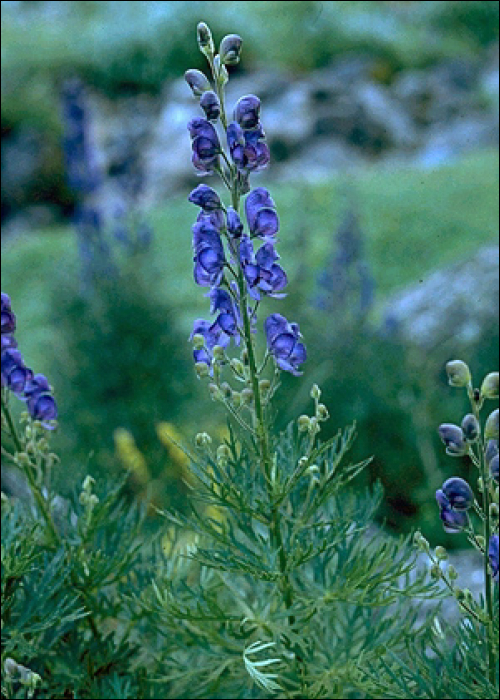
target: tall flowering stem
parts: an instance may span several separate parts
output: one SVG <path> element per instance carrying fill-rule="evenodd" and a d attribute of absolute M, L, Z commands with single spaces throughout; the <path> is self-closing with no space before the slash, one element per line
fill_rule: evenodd
<path fill-rule="evenodd" d="M 210 386 L 212 397 L 223 401 L 234 417 L 255 436 L 258 447 L 259 461 L 270 507 L 269 522 L 271 541 L 278 558 L 283 596 L 287 609 L 293 606 L 293 593 L 282 532 L 281 517 L 275 491 L 272 453 L 265 412 L 269 394 L 269 383 L 260 379 L 269 356 L 275 360 L 275 377 L 280 369 L 299 375 L 298 367 L 307 358 L 298 327 L 279 314 L 270 315 L 264 323 L 268 348 L 259 368 L 254 337 L 258 308 L 264 296 L 280 298 L 287 283 L 286 274 L 279 264 L 275 244 L 279 221 L 275 205 L 268 191 L 263 188 L 250 189 L 250 176 L 268 165 L 270 156 L 260 118 L 260 100 L 254 95 L 243 96 L 234 107 L 233 120 L 228 119 L 224 90 L 229 77 L 227 66 L 239 62 L 242 40 L 236 35 L 228 35 L 222 41 L 217 55 L 210 30 L 203 22 L 198 27 L 198 43 L 210 66 L 212 83 L 201 71 L 189 70 L 184 77 L 207 117 L 191 119 L 188 128 L 192 141 L 192 163 L 200 175 L 218 174 L 230 193 L 231 206 L 226 209 L 215 190 L 202 184 L 189 195 L 189 200 L 202 209 L 193 228 L 194 278 L 199 285 L 209 287 L 213 313 L 220 313 L 214 322 L 199 319 L 195 322 L 192 335 L 195 365 L 199 377 L 211 377 L 213 382 Z M 224 365 L 229 365 L 235 379 L 246 384 L 240 394 L 219 379 Z M 242 360 L 230 360 L 225 353 L 232 341 L 237 346 L 243 340 Z M 240 211 L 245 194 L 245 213 L 248 230 L 246 234 Z M 223 149 L 216 127 L 220 123 L 228 150 Z M 246 424 L 242 414 L 245 408 L 250 411 L 251 425 Z M 295 625 L 294 616 L 290 613 L 289 624 Z M 260 248 L 254 253 L 254 244 Z"/>

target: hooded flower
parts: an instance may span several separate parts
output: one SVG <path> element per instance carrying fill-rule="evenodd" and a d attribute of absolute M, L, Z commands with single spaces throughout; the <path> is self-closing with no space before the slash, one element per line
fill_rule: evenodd
<path fill-rule="evenodd" d="M 240 262 L 246 279 L 248 291 L 251 297 L 256 300 L 260 300 L 261 296 L 260 292 L 276 298 L 281 298 L 286 295 L 278 293 L 287 285 L 287 277 L 285 271 L 275 262 L 280 258 L 271 242 L 263 244 L 255 256 L 252 243 L 248 236 L 243 236 L 241 240 L 239 251 Z"/>
<path fill-rule="evenodd" d="M 252 237 L 259 237 L 266 241 L 271 241 L 279 230 L 279 219 L 274 202 L 268 191 L 264 188 L 254 188 L 248 195 L 245 201 L 245 212 L 249 229 Z"/>
<path fill-rule="evenodd" d="M 51 388 L 45 376 L 41 374 L 37 374 L 25 384 L 24 396 L 29 413 L 34 420 L 42 421 L 45 427 L 50 429 L 53 427 L 45 423 L 46 421 L 55 420 L 58 414 L 57 407 L 55 400 L 51 394 Z"/>
<path fill-rule="evenodd" d="M 227 140 L 231 156 L 239 171 L 252 172 L 260 171 L 268 165 L 270 160 L 270 154 L 268 146 L 264 141 L 265 137 L 265 133 L 260 125 L 251 130 L 245 130 L 236 122 L 231 122 L 227 128 Z"/>
<path fill-rule="evenodd" d="M 466 510 L 454 510 L 451 506 L 449 501 L 443 490 L 440 489 L 436 491 L 436 498 L 440 511 L 440 517 L 443 523 L 444 530 L 449 533 L 455 533 L 459 532 L 468 525 L 468 516 Z"/>
<path fill-rule="evenodd" d="M 215 287 L 219 285 L 222 279 L 225 260 L 224 248 L 218 231 L 211 221 L 208 221 L 202 218 L 193 227 L 193 247 L 195 255 L 193 259 L 195 264 L 194 271 L 194 276 L 195 282 L 201 286 L 206 286 Z"/>
<path fill-rule="evenodd" d="M 474 501 L 474 496 L 470 485 L 463 479 L 459 477 L 452 477 L 445 481 L 442 486 L 442 491 L 447 499 L 450 507 L 454 510 L 459 511 L 464 511 L 470 508 Z"/>
<path fill-rule="evenodd" d="M 219 312 L 216 320 L 211 328 L 212 332 L 220 332 L 218 343 L 224 347 L 229 343 L 231 337 L 235 337 L 235 344 L 239 346 L 240 336 L 238 327 L 241 323 L 238 310 L 230 295 L 226 290 L 215 288 L 209 293 L 211 304 L 210 312 L 213 314 Z"/>
<path fill-rule="evenodd" d="M 245 130 L 250 130 L 256 128 L 260 123 L 260 108 L 261 104 L 259 98 L 254 95 L 248 95 L 239 99 L 234 110 L 234 118 L 241 128 Z"/>
<path fill-rule="evenodd" d="M 199 118 L 191 120 L 188 124 L 188 128 L 192 141 L 192 160 L 194 167 L 198 170 L 201 175 L 208 174 L 212 174 L 219 163 L 219 156 L 221 149 L 219 139 L 216 131 L 213 125 L 205 119 Z"/>
<path fill-rule="evenodd" d="M 277 363 L 280 368 L 291 373 L 297 377 L 302 373 L 298 370 L 298 366 L 304 362 L 307 356 L 305 346 L 299 340 L 300 335 L 298 323 L 289 323 L 286 318 L 276 313 L 268 317 L 265 322 L 265 330 L 269 352 L 274 356 Z"/>
<path fill-rule="evenodd" d="M 488 556 L 491 569 L 494 581 L 498 583 L 499 579 L 499 535 L 495 534 L 490 537 L 488 551 Z"/>
<path fill-rule="evenodd" d="M 26 384 L 33 376 L 33 372 L 24 363 L 21 353 L 13 345 L 2 351 L 1 358 L 1 383 L 2 387 L 6 387 L 20 398 L 22 399 Z M 15 341 L 12 337 L 12 342 L 15 343 Z"/>

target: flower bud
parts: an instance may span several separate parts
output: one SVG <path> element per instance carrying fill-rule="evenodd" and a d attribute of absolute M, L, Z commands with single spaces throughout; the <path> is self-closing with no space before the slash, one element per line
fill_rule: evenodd
<path fill-rule="evenodd" d="M 315 400 L 319 400 L 321 396 L 321 390 L 317 384 L 314 384 L 311 389 L 310 394 L 311 398 Z"/>
<path fill-rule="evenodd" d="M 485 542 L 485 538 L 481 535 L 476 535 L 475 540 L 478 546 L 483 550 L 484 550 Z"/>
<path fill-rule="evenodd" d="M 441 578 L 442 576 L 442 572 L 440 567 L 439 564 L 433 564 L 430 569 L 430 571 L 431 577 L 437 580 Z"/>
<path fill-rule="evenodd" d="M 461 426 L 463 432 L 466 439 L 470 442 L 474 442 L 478 439 L 480 432 L 480 426 L 478 421 L 476 417 L 472 414 L 467 414 L 462 421 Z"/>
<path fill-rule="evenodd" d="M 203 362 L 199 362 L 195 363 L 195 370 L 197 375 L 200 379 L 205 377 L 209 375 L 209 368 L 207 364 Z"/>
<path fill-rule="evenodd" d="M 456 360 L 446 363 L 446 370 L 448 377 L 449 384 L 454 387 L 465 387 L 469 385 L 471 381 L 471 374 L 468 365 L 460 360 Z"/>
<path fill-rule="evenodd" d="M 94 478 L 89 475 L 87 475 L 84 480 L 82 486 L 83 490 L 89 494 L 92 490 L 93 485 L 96 483 Z"/>
<path fill-rule="evenodd" d="M 211 31 L 205 22 L 200 22 L 197 26 L 197 40 L 200 51 L 208 58 L 213 56 L 215 52 L 215 47 Z"/>
<path fill-rule="evenodd" d="M 442 487 L 442 491 L 447 499 L 450 507 L 454 510 L 459 511 L 464 511 L 469 509 L 472 505 L 474 501 L 474 495 L 470 486 L 465 480 L 459 477 L 452 477 L 445 481 Z"/>
<path fill-rule="evenodd" d="M 185 72 L 184 77 L 194 96 L 196 97 L 200 97 L 207 91 L 211 90 L 211 86 L 209 81 L 207 77 L 200 71 L 195 69 L 191 69 Z"/>
<path fill-rule="evenodd" d="M 236 358 L 232 358 L 230 362 L 230 366 L 233 370 L 238 376 L 243 377 L 244 375 L 244 366 L 242 362 Z"/>
<path fill-rule="evenodd" d="M 491 503 L 489 507 L 490 517 L 493 519 L 498 519 L 499 515 L 499 508 L 498 504 L 494 503 Z"/>
<path fill-rule="evenodd" d="M 220 58 L 222 64 L 229 65 L 236 65 L 240 60 L 242 40 L 240 36 L 235 34 L 231 34 L 224 37 L 221 42 L 219 50 Z"/>
<path fill-rule="evenodd" d="M 484 485 L 482 477 L 479 477 L 477 481 L 477 485 L 478 491 L 482 493 L 484 489 Z"/>
<path fill-rule="evenodd" d="M 255 128 L 259 125 L 260 106 L 261 104 L 259 98 L 254 95 L 246 95 L 238 100 L 234 110 L 234 120 L 245 130 L 250 130 Z"/>
<path fill-rule="evenodd" d="M 220 387 L 221 390 L 223 395 L 225 399 L 230 399 L 232 395 L 232 389 L 228 382 L 223 382 Z"/>
<path fill-rule="evenodd" d="M 485 440 L 489 440 L 493 439 L 498 441 L 499 437 L 499 409 L 495 409 L 488 417 L 485 426 L 484 434 Z"/>
<path fill-rule="evenodd" d="M 319 421 L 326 421 L 329 417 L 329 413 L 327 408 L 324 404 L 320 403 L 319 405 L 318 403 L 317 413 L 317 417 Z"/>
<path fill-rule="evenodd" d="M 224 444 L 218 446 L 216 453 L 217 459 L 218 460 L 227 460 L 232 455 L 228 446 Z"/>
<path fill-rule="evenodd" d="M 18 672 L 18 665 L 16 661 L 8 656 L 4 663 L 4 671 L 7 677 L 11 678 L 16 676 Z"/>
<path fill-rule="evenodd" d="M 208 433 L 204 432 L 200 433 L 198 433 L 195 437 L 195 445 L 200 448 L 206 447 L 210 445 L 212 443 L 212 439 Z"/>
<path fill-rule="evenodd" d="M 436 558 L 440 561 L 444 561 L 448 559 L 448 554 L 445 548 L 441 546 L 437 546 L 435 549 L 435 554 Z"/>
<path fill-rule="evenodd" d="M 221 107 L 219 99 L 215 92 L 210 90 L 205 92 L 202 96 L 200 100 L 200 105 L 205 113 L 207 120 L 212 121 L 217 121 L 220 115 L 221 111 Z"/>
<path fill-rule="evenodd" d="M 310 427 L 310 417 L 306 415 L 300 415 L 297 421 L 299 432 L 305 432 L 309 431 Z"/>
<path fill-rule="evenodd" d="M 213 348 L 212 352 L 214 359 L 219 361 L 224 359 L 225 355 L 225 352 L 223 347 L 219 345 L 215 345 Z"/>
<path fill-rule="evenodd" d="M 495 480 L 498 484 L 499 480 L 499 470 L 500 460 L 498 452 L 491 460 L 489 464 L 489 470 L 491 478 Z"/>
<path fill-rule="evenodd" d="M 489 399 L 495 399 L 499 397 L 499 372 L 492 372 L 485 377 L 481 386 L 481 397 Z"/>
<path fill-rule="evenodd" d="M 468 453 L 469 447 L 466 442 L 462 429 L 458 426 L 451 424 L 443 424 L 439 427 L 438 431 L 441 438 L 446 447 L 446 453 L 452 456 L 462 456 Z"/>
<path fill-rule="evenodd" d="M 493 458 L 499 454 L 498 441 L 490 439 L 487 444 L 485 450 L 485 458 L 487 465 L 491 465 L 490 464 Z"/>
<path fill-rule="evenodd" d="M 16 463 L 21 467 L 27 467 L 30 463 L 30 459 L 27 453 L 25 452 L 19 452 L 21 453 L 16 453 L 15 458 Z"/>
<path fill-rule="evenodd" d="M 233 391 L 231 398 L 232 405 L 236 408 L 238 408 L 241 406 L 242 402 L 241 394 L 238 392 Z"/>
<path fill-rule="evenodd" d="M 203 335 L 199 334 L 195 334 L 192 339 L 193 345 L 194 350 L 198 350 L 204 347 L 205 345 L 205 339 Z"/>
<path fill-rule="evenodd" d="M 222 400 L 223 396 L 219 388 L 216 384 L 212 383 L 210 383 L 208 389 L 209 387 L 209 392 L 212 399 L 213 400 Z"/>
<path fill-rule="evenodd" d="M 263 380 L 259 381 L 259 387 L 260 391 L 262 394 L 266 394 L 269 390 L 271 386 L 271 385 L 270 381 L 265 379 L 266 380 Z"/>
<path fill-rule="evenodd" d="M 248 388 L 246 388 L 241 391 L 241 398 L 243 403 L 248 405 L 251 404 L 254 398 L 254 395 L 252 390 Z"/>
<path fill-rule="evenodd" d="M 453 589 L 453 593 L 457 601 L 463 601 L 465 598 L 465 591 L 458 587 L 454 587 Z"/>
<path fill-rule="evenodd" d="M 452 581 L 453 581 L 457 580 L 458 576 L 458 572 L 452 564 L 450 564 L 447 569 L 448 578 Z"/>

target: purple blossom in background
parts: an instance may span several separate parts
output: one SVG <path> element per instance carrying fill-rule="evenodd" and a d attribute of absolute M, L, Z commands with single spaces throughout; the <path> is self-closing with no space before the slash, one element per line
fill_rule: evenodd
<path fill-rule="evenodd" d="M 491 569 L 494 581 L 498 583 L 499 581 L 499 534 L 494 534 L 490 537 L 488 551 L 488 556 Z"/>
<path fill-rule="evenodd" d="M 219 139 L 216 131 L 212 124 L 205 119 L 195 118 L 189 122 L 188 128 L 192 141 L 192 162 L 200 175 L 212 174 L 219 165 L 219 157 L 221 150 Z"/>
<path fill-rule="evenodd" d="M 298 370 L 298 366 L 306 360 L 307 356 L 305 346 L 299 340 L 300 335 L 298 323 L 289 323 L 286 318 L 276 312 L 266 319 L 264 326 L 266 335 L 269 352 L 273 355 L 279 367 L 284 370 L 290 372 L 297 377 L 303 374 Z"/>

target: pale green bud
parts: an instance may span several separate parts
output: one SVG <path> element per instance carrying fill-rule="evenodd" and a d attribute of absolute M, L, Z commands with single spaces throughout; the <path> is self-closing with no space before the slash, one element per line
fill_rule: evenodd
<path fill-rule="evenodd" d="M 319 466 L 315 464 L 314 464 L 309 467 L 308 466 L 307 473 L 311 476 L 312 476 L 319 473 L 320 471 Z"/>
<path fill-rule="evenodd" d="M 209 387 L 209 392 L 212 399 L 213 400 L 217 401 L 218 400 L 222 400 L 223 397 L 222 393 L 217 385 L 213 383 L 210 383 L 208 389 Z"/>
<path fill-rule="evenodd" d="M 453 589 L 453 593 L 458 602 L 465 600 L 465 594 L 464 590 L 458 587 L 454 587 Z"/>
<path fill-rule="evenodd" d="M 484 489 L 484 485 L 482 477 L 479 477 L 477 481 L 477 487 L 479 491 L 480 492 L 482 493 Z"/>
<path fill-rule="evenodd" d="M 265 379 L 260 381 L 259 382 L 259 388 L 262 394 L 266 394 L 269 390 L 271 386 L 271 382 L 269 380 Z"/>
<path fill-rule="evenodd" d="M 196 363 L 195 364 L 195 371 L 199 379 L 206 378 L 209 374 L 209 369 L 208 365 L 204 362 L 198 362 Z"/>
<path fill-rule="evenodd" d="M 464 362 L 460 360 L 455 360 L 447 363 L 446 366 L 446 370 L 448 377 L 449 384 L 454 387 L 465 387 L 469 385 L 471 381 L 471 374 L 468 365 Z"/>
<path fill-rule="evenodd" d="M 298 462 L 298 466 L 299 468 L 303 468 L 308 462 L 309 461 L 307 457 L 303 456 L 305 457 L 301 457 Z"/>
<path fill-rule="evenodd" d="M 452 581 L 456 581 L 458 577 L 458 573 L 454 566 L 450 564 L 447 569 L 448 578 Z"/>
<path fill-rule="evenodd" d="M 16 463 L 20 466 L 23 467 L 27 467 L 30 463 L 30 459 L 27 453 L 25 452 L 19 452 L 21 453 L 16 453 L 15 458 Z"/>
<path fill-rule="evenodd" d="M 329 413 L 327 408 L 324 404 L 320 403 L 319 405 L 318 403 L 317 413 L 317 417 L 319 421 L 326 421 L 329 417 Z"/>
<path fill-rule="evenodd" d="M 430 569 L 430 573 L 431 577 L 437 580 L 439 580 L 442 576 L 442 571 L 439 565 L 440 564 L 433 564 Z"/>
<path fill-rule="evenodd" d="M 241 406 L 242 402 L 241 394 L 238 392 L 233 391 L 231 398 L 232 403 L 235 408 L 239 408 Z"/>
<path fill-rule="evenodd" d="M 86 506 L 88 504 L 90 496 L 88 492 L 84 491 L 82 491 L 79 496 L 79 501 L 82 505 Z"/>
<path fill-rule="evenodd" d="M 192 339 L 194 349 L 197 350 L 203 348 L 205 345 L 205 338 L 200 334 L 195 334 Z"/>
<path fill-rule="evenodd" d="M 208 446 L 212 443 L 212 439 L 208 433 L 204 432 L 200 433 L 198 433 L 195 437 L 195 445 L 200 448 L 203 448 Z"/>
<path fill-rule="evenodd" d="M 209 28 L 206 23 L 200 22 L 197 26 L 197 40 L 200 51 L 207 57 L 213 57 L 215 50 L 215 45 L 213 39 L 212 34 Z"/>
<path fill-rule="evenodd" d="M 91 494 L 89 498 L 88 505 L 92 508 L 96 506 L 99 502 L 99 498 L 95 494 Z"/>
<path fill-rule="evenodd" d="M 499 397 L 499 372 L 492 372 L 487 375 L 484 379 L 481 388 L 481 397 L 489 399 L 495 399 Z"/>
<path fill-rule="evenodd" d="M 478 546 L 483 550 L 484 550 L 485 544 L 485 538 L 481 535 L 477 535 L 475 539 Z"/>
<path fill-rule="evenodd" d="M 300 415 L 297 421 L 299 432 L 305 432 L 309 431 L 310 427 L 310 422 L 311 420 L 309 416 L 305 415 Z"/>
<path fill-rule="evenodd" d="M 311 387 L 310 394 L 311 398 L 315 400 L 319 400 L 321 396 L 321 390 L 317 384 L 313 384 L 312 389 Z"/>
<path fill-rule="evenodd" d="M 435 554 L 437 559 L 441 561 L 444 561 L 448 559 L 448 554 L 445 548 L 441 546 L 437 546 L 435 549 Z"/>
<path fill-rule="evenodd" d="M 318 420 L 316 417 L 310 417 L 309 431 L 311 435 L 314 435 L 320 431 L 320 428 Z"/>
<path fill-rule="evenodd" d="M 495 503 L 491 503 L 489 507 L 490 517 L 493 519 L 498 519 L 499 517 L 499 506 Z"/>
<path fill-rule="evenodd" d="M 484 436 L 486 441 L 491 439 L 495 440 L 499 440 L 499 409 L 495 409 L 488 417 L 485 425 Z"/>
<path fill-rule="evenodd" d="M 231 456 L 231 452 L 228 446 L 224 444 L 218 446 L 216 453 L 218 461 L 219 460 L 227 460 Z"/>
<path fill-rule="evenodd" d="M 225 399 L 230 399 L 232 395 L 232 389 L 228 382 L 223 382 L 220 387 L 221 390 L 223 395 Z"/>
<path fill-rule="evenodd" d="M 6 675 L 11 678 L 17 675 L 18 671 L 18 666 L 17 662 L 13 659 L 9 657 L 5 660 L 4 665 L 4 670 Z"/>
<path fill-rule="evenodd" d="M 251 404 L 254 398 L 254 395 L 252 390 L 248 388 L 246 388 L 241 391 L 241 398 L 243 403 L 249 405 L 247 404 Z"/>
<path fill-rule="evenodd" d="M 241 377 L 244 376 L 244 366 L 242 362 L 238 359 L 234 358 L 230 360 L 230 365 L 233 370 L 237 375 Z"/>
<path fill-rule="evenodd" d="M 213 354 L 214 359 L 219 360 L 223 360 L 225 356 L 225 352 L 223 347 L 219 345 L 215 345 L 212 352 Z"/>

